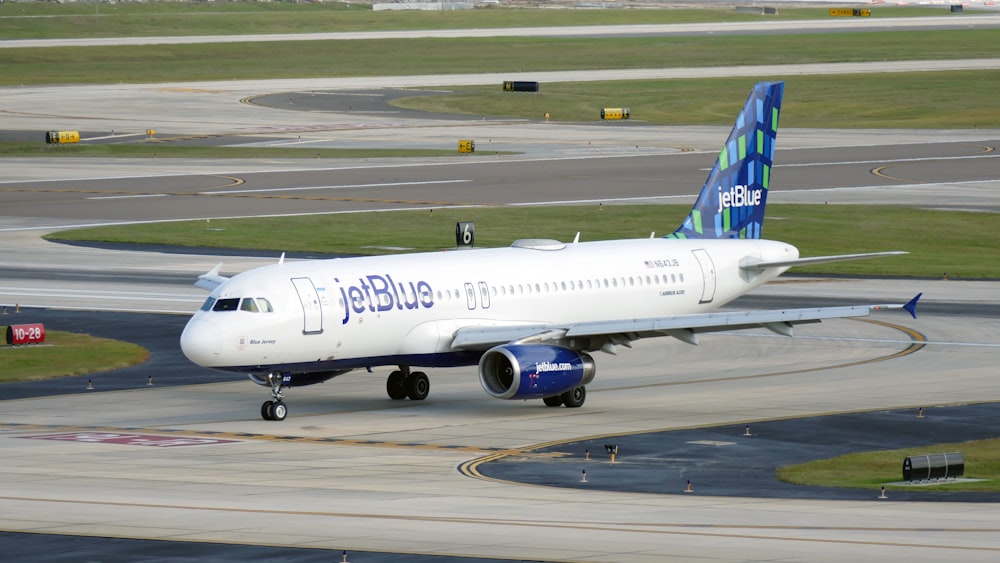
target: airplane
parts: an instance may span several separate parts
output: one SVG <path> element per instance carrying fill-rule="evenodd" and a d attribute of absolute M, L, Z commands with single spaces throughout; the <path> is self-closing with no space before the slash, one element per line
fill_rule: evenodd
<path fill-rule="evenodd" d="M 906 309 L 915 319 L 918 296 L 904 304 L 729 312 L 715 310 L 797 265 L 903 254 L 899 251 L 800 258 L 797 247 L 761 238 L 784 84 L 761 82 L 753 88 L 692 210 L 677 230 L 667 236 L 588 242 L 527 238 L 514 241 L 510 247 L 286 262 L 283 254 L 278 262 L 229 277 L 220 275 L 221 263 L 194 283 L 212 293 L 189 321 L 179 340 L 183 352 L 195 365 L 247 374 L 254 383 L 271 388 L 271 398 L 260 405 L 262 419 L 280 421 L 288 415 L 283 389 L 320 383 L 354 370 L 383 366 L 399 366 L 387 376 L 386 389 L 390 399 L 424 400 L 430 391 L 429 376 L 413 369 L 478 365 L 479 380 L 487 395 L 499 399 L 541 399 L 546 406 L 581 407 L 597 371 L 592 352 L 613 353 L 641 338 L 668 336 L 696 345 L 700 333 L 763 327 L 791 337 L 793 325 L 835 318 L 864 316 L 881 309 Z"/>

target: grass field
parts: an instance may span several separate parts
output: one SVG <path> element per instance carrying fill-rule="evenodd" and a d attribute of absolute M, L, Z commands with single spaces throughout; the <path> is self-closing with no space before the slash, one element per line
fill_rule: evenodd
<path fill-rule="evenodd" d="M 418 252 L 453 248 L 455 222 L 475 221 L 478 247 L 507 246 L 516 238 L 537 237 L 569 241 L 580 231 L 582 240 L 648 237 L 651 230 L 665 235 L 678 225 L 691 207 L 686 205 L 618 205 L 515 208 L 438 209 L 433 211 L 412 211 L 225 220 L 199 221 L 108 227 L 67 231 L 45 237 L 51 240 L 82 240 L 227 248 L 255 248 L 271 250 L 277 255 L 284 251 L 358 255 L 387 253 L 376 247 L 406 247 Z M 996 219 L 994 214 L 934 211 L 892 207 L 770 204 L 764 237 L 794 243 L 805 256 L 906 249 L 911 255 L 801 267 L 795 272 L 920 277 L 939 277 L 946 273 L 953 279 L 1000 278 L 1000 248 L 993 241 Z"/>
<path fill-rule="evenodd" d="M 965 464 L 964 478 L 982 480 L 977 482 L 953 482 L 921 487 L 907 487 L 908 491 L 932 494 L 936 491 L 969 491 L 992 492 L 1000 491 L 1000 439 L 990 439 L 951 444 L 937 444 L 930 449 L 926 447 L 851 454 L 827 460 L 820 460 L 799 465 L 780 468 L 777 473 L 780 480 L 803 485 L 877 489 L 886 484 L 887 489 L 904 487 L 887 485 L 902 480 L 902 460 L 909 455 L 962 451 Z"/>
<path fill-rule="evenodd" d="M 903 60 L 985 58 L 1000 56 L 1000 30 L 933 31 L 935 46 L 932 54 L 927 51 L 928 32 L 852 33 L 676 37 L 618 37 L 584 38 L 533 37 L 515 38 L 449 38 L 168 45 L 23 48 L 0 49 L 0 66 L 6 70 L 0 77 L 0 85 L 37 84 L 136 83 L 245 79 L 476 73 L 485 71 L 519 73 L 561 70 L 692 67 L 742 65 Z"/>
<path fill-rule="evenodd" d="M 793 75 L 756 78 L 784 80 L 786 85 L 781 118 L 781 128 L 1000 128 L 1000 104 L 996 104 L 995 93 L 1000 90 L 999 71 L 958 71 L 852 75 Z M 451 94 L 398 98 L 392 105 L 422 111 L 510 117 L 540 120 L 549 112 L 552 121 L 592 122 L 599 121 L 601 107 L 630 107 L 632 122 L 666 125 L 729 125 L 743 103 L 741 95 L 719 96 L 719 92 L 745 92 L 754 79 L 740 78 L 625 81 L 542 84 L 538 93 L 504 93 L 499 85 L 454 87 Z"/>
<path fill-rule="evenodd" d="M 298 33 L 430 29 L 529 27 L 547 26 L 641 24 L 792 20 L 799 19 L 826 19 L 830 17 L 826 8 L 782 8 L 777 15 L 764 17 L 759 15 L 739 13 L 728 7 L 710 9 L 582 10 L 508 9 L 497 8 L 432 12 L 372 11 L 368 5 L 337 2 L 311 3 L 276 2 L 155 2 L 110 4 L 94 2 L 76 3 L 0 2 L 0 35 L 6 39 L 23 39 L 81 37 L 114 37 Z M 948 10 L 939 8 L 880 6 L 871 10 L 871 18 L 946 15 Z M 976 17 L 976 12 L 970 11 L 960 17 Z"/>
<path fill-rule="evenodd" d="M 16 381 L 27 381 L 113 370 L 139 364 L 149 359 L 149 352 L 144 348 L 133 344 L 81 334 L 58 331 L 46 331 L 45 344 L 25 346 L 0 345 L 0 383 Z M 6 326 L 2 326 L 0 332 L 6 332 Z"/>

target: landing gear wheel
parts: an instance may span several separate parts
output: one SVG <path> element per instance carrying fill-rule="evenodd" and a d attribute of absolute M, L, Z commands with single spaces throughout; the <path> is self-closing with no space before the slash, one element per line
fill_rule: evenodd
<path fill-rule="evenodd" d="M 286 418 L 287 414 L 287 408 L 285 404 L 281 401 L 273 402 L 273 406 L 270 408 L 271 420 L 278 421 L 282 421 Z"/>
<path fill-rule="evenodd" d="M 419 400 L 423 400 L 428 396 L 430 387 L 429 380 L 426 374 L 422 372 L 413 372 L 405 381 L 406 396 L 415 401 Z"/>
<path fill-rule="evenodd" d="M 543 403 L 548 407 L 558 407 L 563 405 L 563 399 L 561 395 L 554 396 L 548 397 L 543 398 Z"/>
<path fill-rule="evenodd" d="M 584 404 L 586 397 L 586 390 L 585 386 L 579 386 L 565 393 L 560 396 L 565 407 L 570 408 L 578 408 Z"/>
<path fill-rule="evenodd" d="M 404 385 L 405 377 L 402 371 L 392 371 L 387 379 L 386 386 L 388 396 L 394 400 L 398 400 L 405 399 L 408 394 Z"/>
<path fill-rule="evenodd" d="M 264 402 L 261 407 L 261 417 L 265 420 L 273 420 L 274 401 L 268 401 Z"/>

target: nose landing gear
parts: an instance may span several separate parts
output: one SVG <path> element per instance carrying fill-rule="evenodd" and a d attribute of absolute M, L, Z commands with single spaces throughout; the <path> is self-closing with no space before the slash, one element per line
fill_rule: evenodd
<path fill-rule="evenodd" d="M 287 407 L 283 402 L 283 394 L 281 390 L 284 378 L 281 374 L 269 373 L 267 377 L 267 381 L 271 386 L 271 395 L 274 400 L 269 400 L 264 402 L 261 407 L 261 415 L 264 420 L 273 421 L 283 421 L 287 415 Z"/>

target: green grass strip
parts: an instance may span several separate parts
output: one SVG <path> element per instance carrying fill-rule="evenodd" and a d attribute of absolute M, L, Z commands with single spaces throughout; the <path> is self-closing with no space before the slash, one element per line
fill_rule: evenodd
<path fill-rule="evenodd" d="M 0 49 L 0 85 L 76 83 L 142 83 L 215 80 L 480 73 L 484 71 L 517 73 L 564 70 L 691 67 L 880 61 L 941 60 L 1000 56 L 1000 30 L 996 29 L 949 31 L 905 31 L 870 33 L 751 35 L 747 36 L 560 38 L 556 37 L 404 39 L 130 46 L 28 48 Z M 926 50 L 931 36 L 935 46 L 932 54 Z M 859 105 L 874 101 L 857 97 Z"/>
<path fill-rule="evenodd" d="M 580 231 L 582 241 L 648 237 L 651 229 L 661 236 L 672 232 L 690 210 L 688 205 L 616 205 L 612 206 L 567 206 L 448 209 L 293 217 L 174 222 L 71 230 L 46 236 L 51 240 L 78 240 L 219 248 L 261 249 L 274 252 L 276 258 L 282 251 L 358 255 L 391 253 L 378 247 L 401 247 L 421 252 L 453 248 L 456 221 L 475 221 L 477 247 L 504 247 L 519 238 L 554 238 L 568 242 Z M 792 243 L 806 256 L 897 250 L 910 251 L 909 255 L 796 268 L 792 272 L 878 276 L 940 277 L 946 274 L 952 279 L 1000 278 L 1000 248 L 995 243 L 996 214 L 926 210 L 879 206 L 795 205 L 769 205 L 763 237 Z"/>
<path fill-rule="evenodd" d="M 0 36 L 9 39 L 24 39 L 82 37 L 119 37 L 299 33 L 407 30 L 416 29 L 460 29 L 552 26 L 654 24 L 712 22 L 778 21 L 804 19 L 830 19 L 827 8 L 782 8 L 777 15 L 744 14 L 727 7 L 706 9 L 582 10 L 510 9 L 499 8 L 432 12 L 413 11 L 401 12 L 391 11 L 373 12 L 369 5 L 334 2 L 329 3 L 251 2 L 156 2 L 108 4 L 102 2 L 72 3 L 0 2 Z M 946 9 L 879 7 L 871 10 L 871 18 L 945 15 Z M 974 18 L 976 11 L 958 17 Z"/>
<path fill-rule="evenodd" d="M 0 345 L 0 383 L 37 380 L 115 370 L 143 363 L 149 359 L 149 352 L 144 348 L 135 344 L 81 334 L 58 331 L 46 331 L 45 344 L 21 346 Z M 0 328 L 0 332 L 6 332 L 6 326 Z"/>
<path fill-rule="evenodd" d="M 984 70 L 822 76 L 806 75 L 727 78 L 564 83 L 543 84 L 538 93 L 504 93 L 498 85 L 453 87 L 451 94 L 400 98 L 392 102 L 394 106 L 421 111 L 496 116 L 540 120 L 548 112 L 552 122 L 599 122 L 601 107 L 630 107 L 632 116 L 629 122 L 606 122 L 608 127 L 624 127 L 639 123 L 666 125 L 731 125 L 734 116 L 740 111 L 747 92 L 755 80 L 784 80 L 786 84 L 780 124 L 784 128 L 1000 128 L 1000 104 L 996 104 L 995 93 L 1000 90 L 1000 70 Z"/>
<path fill-rule="evenodd" d="M 944 481 L 939 484 L 917 487 L 905 487 L 910 492 L 978 491 L 983 492 L 1000 492 L 1000 438 L 923 447 L 863 453 L 850 454 L 826 460 L 820 460 L 798 465 L 779 468 L 777 478 L 791 483 L 804 485 L 874 489 L 879 489 L 885 484 L 888 489 L 904 487 L 887 484 L 902 481 L 902 466 L 906 456 L 936 453 L 962 452 L 965 464 L 964 478 L 985 480 L 978 482 L 968 482 Z"/>

